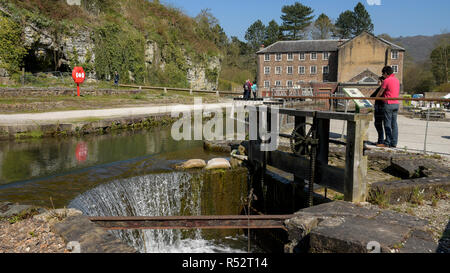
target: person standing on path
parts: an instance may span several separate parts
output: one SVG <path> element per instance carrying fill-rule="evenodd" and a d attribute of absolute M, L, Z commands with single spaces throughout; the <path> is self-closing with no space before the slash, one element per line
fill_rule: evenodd
<path fill-rule="evenodd" d="M 384 103 L 384 107 L 383 111 L 384 115 L 384 126 L 386 138 L 383 144 L 378 144 L 377 147 L 389 147 L 396 148 L 398 141 L 398 128 L 397 119 L 399 108 L 399 100 L 385 100 Z M 399 98 L 400 86 L 399 80 L 396 78 L 391 66 L 385 66 L 382 70 L 382 76 L 385 78 L 377 95 L 377 97 L 394 98 Z"/>
<path fill-rule="evenodd" d="M 114 78 L 114 83 L 117 88 L 119 80 L 119 75 L 117 71 L 115 71 Z"/>
<path fill-rule="evenodd" d="M 253 84 L 251 88 L 253 95 L 253 96 L 256 100 L 258 88 L 256 80 L 253 82 Z"/>
<path fill-rule="evenodd" d="M 244 84 L 243 86 L 244 90 L 244 99 L 248 99 L 250 98 L 251 88 L 251 84 L 249 79 L 247 79 L 247 80 Z"/>
<path fill-rule="evenodd" d="M 377 145 L 382 144 L 384 144 L 384 135 L 385 137 L 383 124 L 384 122 L 384 101 L 380 100 L 375 100 L 374 105 L 374 124 L 377 131 L 378 135 Z M 380 76 L 378 82 L 379 86 L 371 96 L 372 97 L 376 97 L 381 88 L 381 86 L 384 80 L 384 76 Z"/>

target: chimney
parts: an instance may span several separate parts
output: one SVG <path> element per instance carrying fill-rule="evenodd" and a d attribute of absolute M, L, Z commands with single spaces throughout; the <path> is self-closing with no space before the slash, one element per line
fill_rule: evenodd
<path fill-rule="evenodd" d="M 260 50 L 263 50 L 265 48 L 264 44 L 261 44 L 260 46 Z"/>

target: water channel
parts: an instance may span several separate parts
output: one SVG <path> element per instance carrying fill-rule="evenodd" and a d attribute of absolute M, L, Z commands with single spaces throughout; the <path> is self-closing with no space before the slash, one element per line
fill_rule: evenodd
<path fill-rule="evenodd" d="M 216 157 L 229 157 L 229 154 L 215 153 L 204 151 L 202 141 L 174 141 L 170 134 L 170 127 L 130 132 L 126 131 L 105 135 L 8 141 L 0 142 L 0 202 L 7 201 L 49 207 L 75 207 L 85 214 L 95 216 L 165 216 L 182 214 L 189 215 L 198 215 L 202 213 L 200 196 L 201 184 L 195 188 L 190 182 L 191 174 L 175 170 L 174 165 L 192 158 L 210 159 Z M 232 230 L 209 232 L 198 230 L 148 230 L 144 231 L 131 230 L 120 232 L 114 231 L 115 235 L 141 252 L 247 252 L 247 239 L 241 230 Z M 252 246 L 252 252 L 259 252 L 256 246 Z"/>

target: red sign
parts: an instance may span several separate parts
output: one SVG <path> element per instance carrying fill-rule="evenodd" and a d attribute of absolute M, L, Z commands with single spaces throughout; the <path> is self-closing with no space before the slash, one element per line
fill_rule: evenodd
<path fill-rule="evenodd" d="M 74 67 L 74 68 L 72 72 L 72 76 L 74 81 L 77 85 L 77 95 L 79 98 L 80 94 L 80 89 L 79 85 L 84 82 L 85 77 L 85 73 L 82 67 Z"/>
<path fill-rule="evenodd" d="M 74 67 L 73 72 L 72 70 L 72 75 L 73 79 L 76 84 L 80 84 L 84 82 L 85 78 L 85 73 L 82 67 Z"/>
<path fill-rule="evenodd" d="M 88 153 L 88 149 L 86 144 L 85 142 L 81 142 L 77 144 L 75 154 L 76 158 L 79 163 L 84 162 L 87 158 Z"/>

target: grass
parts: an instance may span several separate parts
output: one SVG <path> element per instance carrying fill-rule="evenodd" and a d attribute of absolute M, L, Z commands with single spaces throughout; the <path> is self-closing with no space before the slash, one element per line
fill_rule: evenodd
<path fill-rule="evenodd" d="M 42 138 L 44 134 L 42 131 L 38 130 L 32 130 L 34 131 L 20 133 L 16 133 L 15 136 L 16 139 L 32 138 L 35 139 Z"/>
<path fill-rule="evenodd" d="M 382 189 L 376 188 L 378 189 L 373 190 L 369 192 L 368 202 L 377 205 L 381 208 L 388 208 L 389 206 L 389 194 L 388 194 Z"/>
<path fill-rule="evenodd" d="M 420 190 L 420 188 L 419 187 L 415 187 L 411 193 L 409 202 L 412 204 L 417 205 L 423 205 L 424 203 L 424 196 L 425 198 L 424 190 Z"/>
<path fill-rule="evenodd" d="M 18 222 L 32 217 L 33 216 L 38 214 L 39 213 L 37 208 L 30 208 L 8 218 L 0 218 L 0 220 L 7 220 L 10 224 L 14 224 Z"/>

